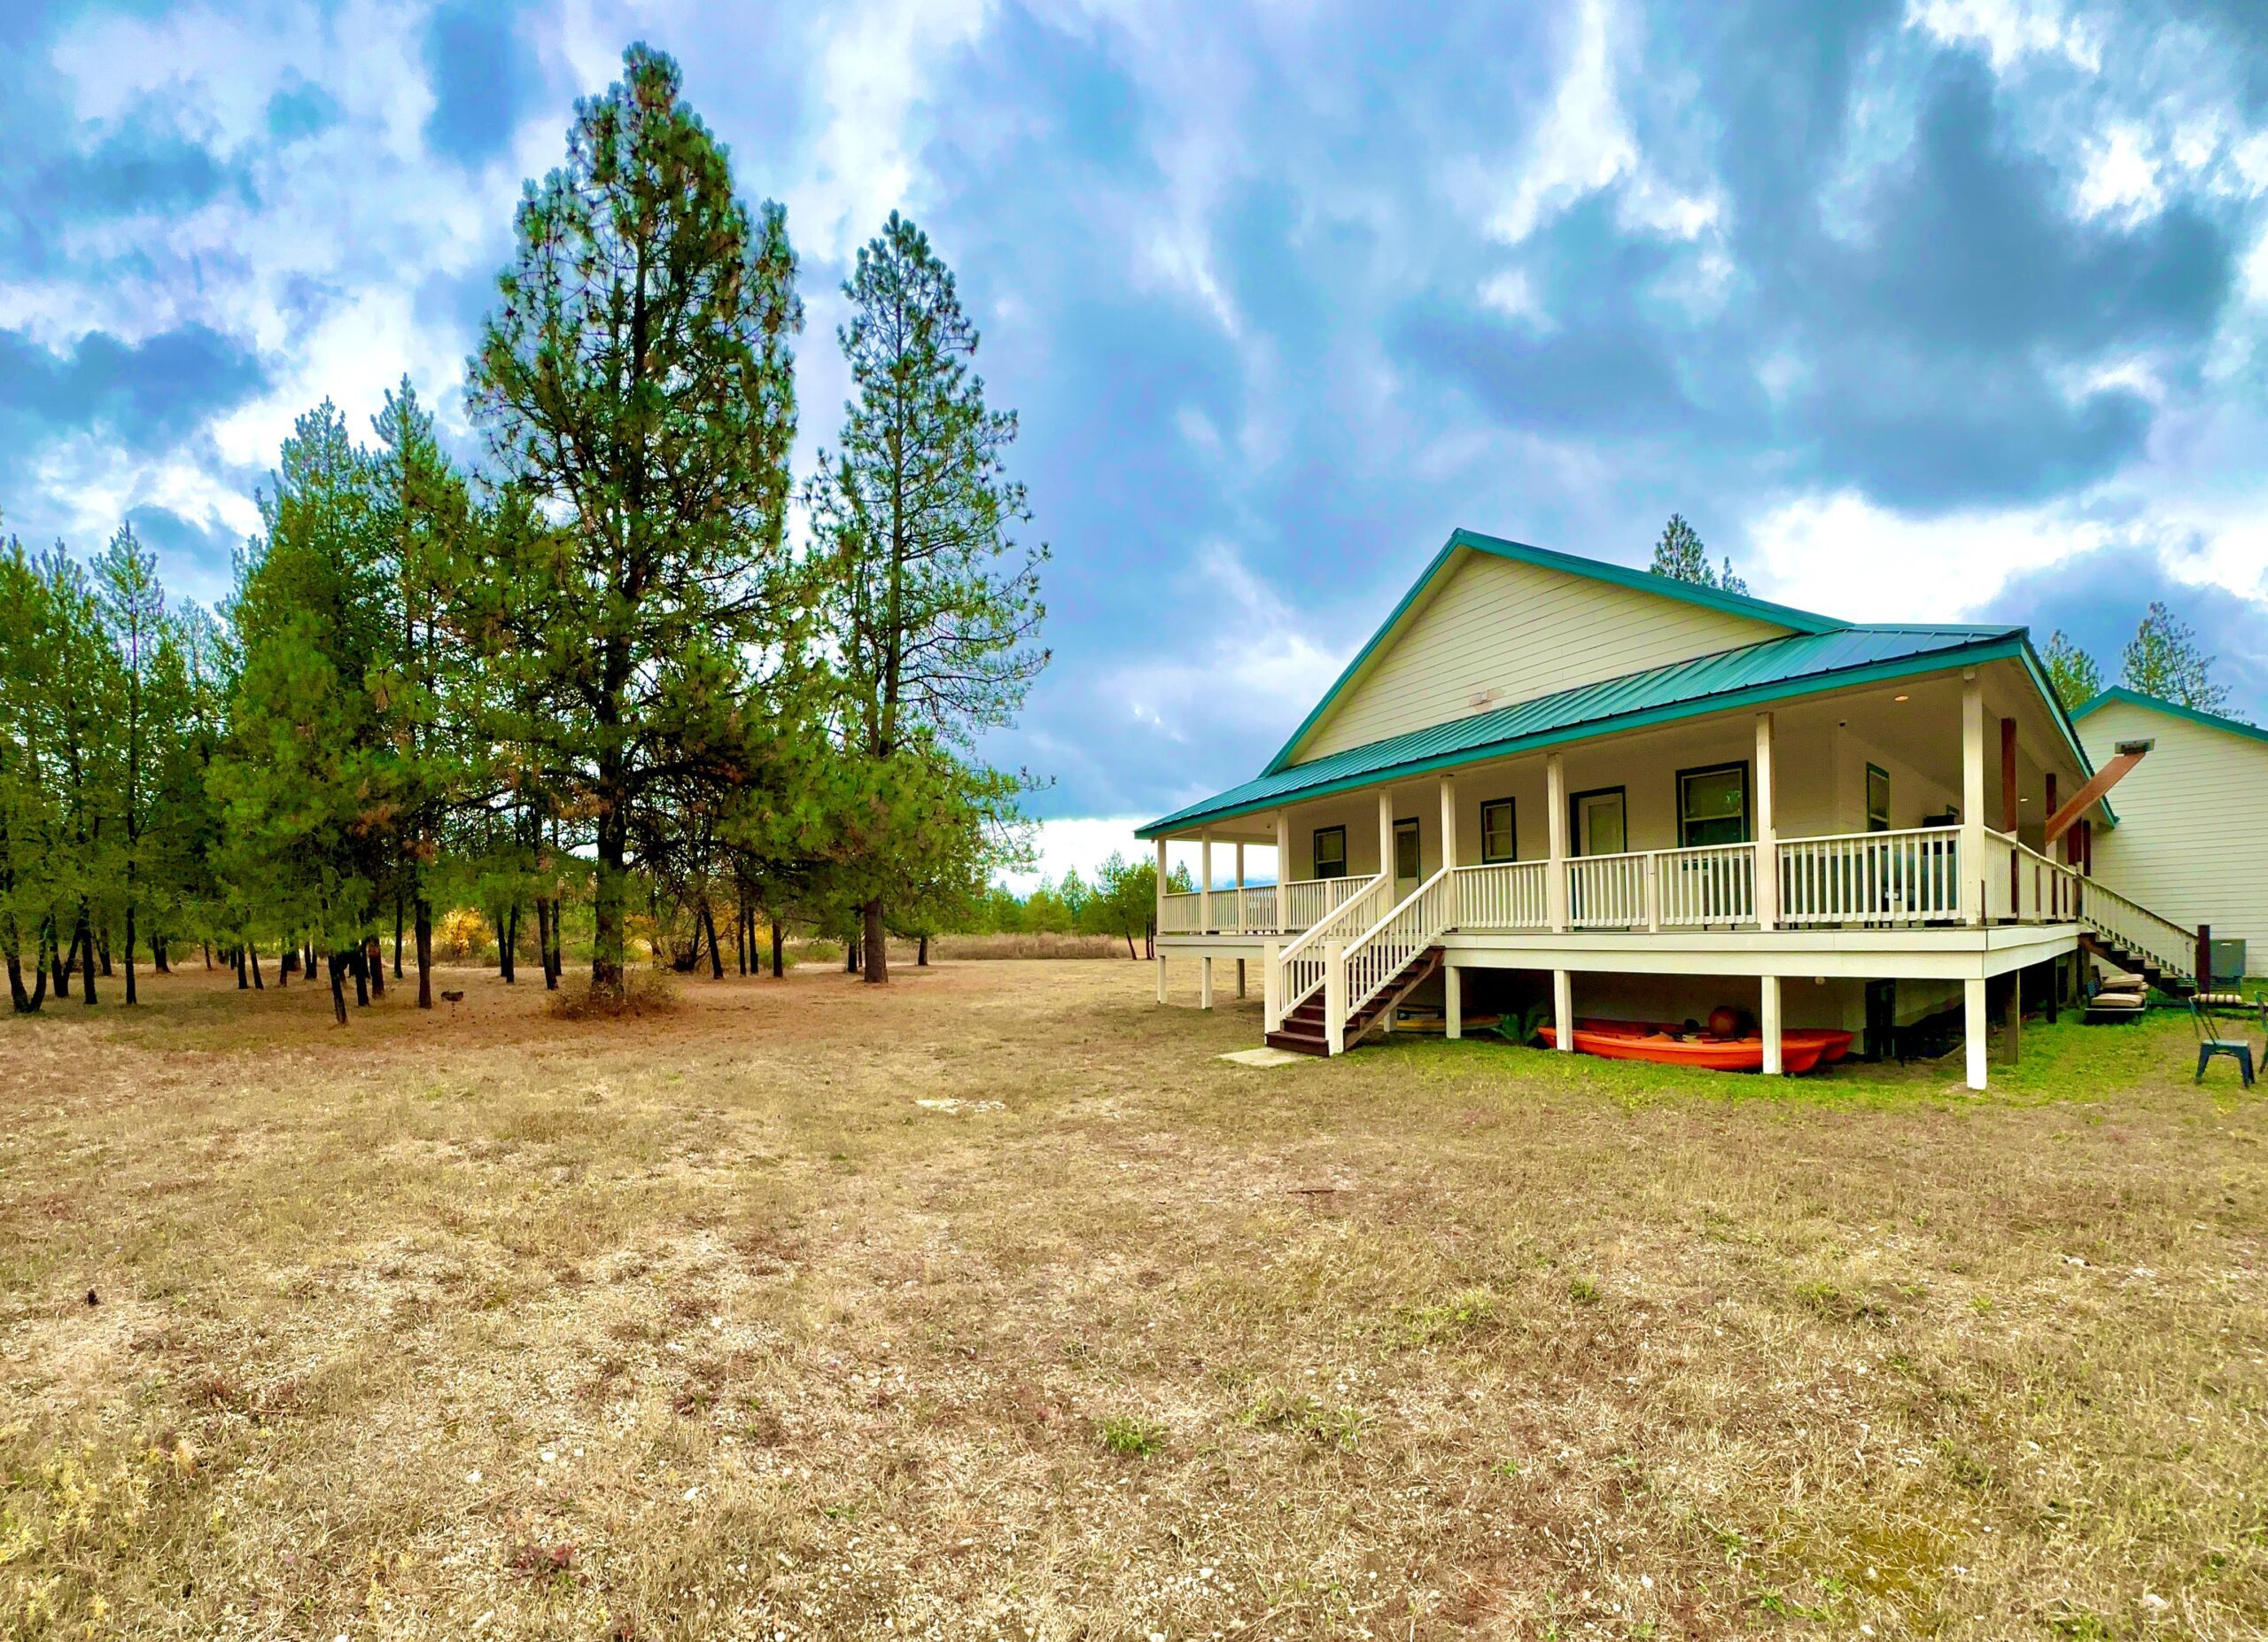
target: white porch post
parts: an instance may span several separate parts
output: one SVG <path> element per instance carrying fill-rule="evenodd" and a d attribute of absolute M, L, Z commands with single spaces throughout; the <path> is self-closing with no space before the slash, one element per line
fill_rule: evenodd
<path fill-rule="evenodd" d="M 1964 979 L 1964 1028 L 1967 1087 L 1983 1091 L 1987 1086 L 1986 1055 L 1989 1024 L 1987 1020 L 1986 982 L 1982 977 Z"/>
<path fill-rule="evenodd" d="M 1762 1042 L 1762 1072 L 1767 1075 L 1781 1075 L 1783 1070 L 1783 1052 L 1782 989 L 1781 977 L 1767 973 L 1761 977 L 1759 1022 Z"/>
<path fill-rule="evenodd" d="M 1280 949 L 1279 942 L 1269 941 L 1262 947 L 1263 976 L 1263 1033 L 1273 1033 L 1280 1029 L 1282 1018 L 1279 971 L 1278 961 Z"/>
<path fill-rule="evenodd" d="M 1959 902 L 1963 922 L 1980 925 L 1984 919 L 1984 718 L 1981 680 L 1973 669 L 1964 674 L 1961 711 L 1962 762 L 1962 793 L 1958 849 L 1961 876 Z M 1981 1078 L 1981 1051 L 1972 1050 L 1972 1070 Z"/>
<path fill-rule="evenodd" d="M 1201 1010 L 1208 1011 L 1214 1008 L 1213 980 L 1213 958 L 1208 955 L 1200 958 L 1200 1006 Z"/>
<path fill-rule="evenodd" d="M 1556 969 L 1553 973 L 1553 1008 L 1556 1047 L 1558 1051 L 1571 1054 L 1574 1051 L 1573 1031 L 1574 1019 L 1572 998 L 1572 975 L 1567 969 Z"/>
<path fill-rule="evenodd" d="M 1235 902 L 1236 927 L 1240 933 L 1244 929 L 1244 892 L 1246 882 L 1246 845 L 1240 841 L 1234 845 Z M 1242 961 L 1239 959 L 1239 976 L 1242 971 Z M 1239 996 L 1243 995 L 1240 984 Z"/>
<path fill-rule="evenodd" d="M 1441 865 L 1445 869 L 1457 866 L 1457 834 L 1455 778 L 1445 774 L 1439 779 L 1439 792 L 1441 813 Z"/>
<path fill-rule="evenodd" d="M 1547 801 L 1548 851 L 1547 907 L 1550 928 L 1553 932 L 1564 932 L 1568 929 L 1567 841 L 1567 792 L 1563 755 L 1555 752 L 1547 756 Z"/>
<path fill-rule="evenodd" d="M 1324 1018 L 1327 1052 L 1333 1056 L 1343 1052 L 1345 1047 L 1346 977 L 1343 961 L 1344 943 L 1334 940 L 1324 942 Z"/>
<path fill-rule="evenodd" d="M 1445 964 L 1443 971 L 1445 1008 L 1445 1037 L 1450 1040 L 1459 1040 L 1462 1035 L 1462 970 L 1455 964 Z"/>
<path fill-rule="evenodd" d="M 1757 714 L 1755 751 L 1756 860 L 1755 907 L 1759 929 L 1767 931 L 1775 929 L 1779 910 L 1775 811 L 1775 720 L 1770 711 Z M 1777 1071 L 1775 1029 L 1767 1030 L 1767 1071 Z M 1767 977 L 1767 996 L 1776 1016 L 1778 982 Z"/>
<path fill-rule="evenodd" d="M 1200 925 L 1204 932 L 1210 934 L 1216 930 L 1213 914 L 1212 891 L 1213 866 L 1211 829 L 1208 827 L 1200 829 Z"/>
<path fill-rule="evenodd" d="M 1276 820 L 1276 844 L 1278 859 L 1276 872 L 1274 929 L 1278 933 L 1286 932 L 1289 913 L 1286 883 L 1291 875 L 1290 827 L 1288 812 L 1278 812 Z"/>
<path fill-rule="evenodd" d="M 1379 792 L 1378 805 L 1380 874 L 1388 881 L 1388 903 L 1394 899 L 1390 892 L 1394 872 L 1393 855 L 1394 830 L 1394 808 L 1391 788 L 1381 788 Z"/>
<path fill-rule="evenodd" d="M 1157 1002 L 1161 1005 L 1167 1001 L 1167 984 L 1165 958 L 1161 942 L 1156 938 L 1163 934 L 1163 914 L 1168 877 L 1166 838 L 1161 837 L 1156 842 L 1155 897 L 1153 926 L 1157 934 L 1153 938 L 1156 976 Z"/>

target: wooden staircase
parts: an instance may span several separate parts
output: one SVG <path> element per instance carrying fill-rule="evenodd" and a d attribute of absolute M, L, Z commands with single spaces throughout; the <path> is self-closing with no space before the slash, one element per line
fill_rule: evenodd
<path fill-rule="evenodd" d="M 1383 1023 L 1386 1016 L 1411 990 L 1439 970 L 1444 957 L 1442 947 L 1432 945 L 1417 953 L 1377 995 L 1348 1016 L 1344 1035 L 1345 1047 L 1351 1048 Z M 1324 994 L 1318 990 L 1286 1014 L 1278 1030 L 1267 1033 L 1265 1041 L 1270 1048 L 1324 1057 L 1329 1054 Z"/>
<path fill-rule="evenodd" d="M 2194 974 L 2164 969 L 2157 961 L 2123 942 L 2109 931 L 2082 932 L 2078 938 L 2080 950 L 2125 973 L 2142 976 L 2152 988 L 2171 997 L 2186 998 L 2197 990 Z"/>

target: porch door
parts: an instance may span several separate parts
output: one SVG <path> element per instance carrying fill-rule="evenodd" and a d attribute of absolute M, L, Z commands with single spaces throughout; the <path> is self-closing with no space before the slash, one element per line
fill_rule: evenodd
<path fill-rule="evenodd" d="M 1575 800 L 1575 853 L 1586 856 L 1622 853 L 1627 848 L 1624 791 L 1617 789 L 1578 795 Z"/>
<path fill-rule="evenodd" d="M 1397 903 L 1417 890 L 1421 876 L 1419 821 L 1417 818 L 1405 818 L 1394 822 L 1394 899 Z"/>

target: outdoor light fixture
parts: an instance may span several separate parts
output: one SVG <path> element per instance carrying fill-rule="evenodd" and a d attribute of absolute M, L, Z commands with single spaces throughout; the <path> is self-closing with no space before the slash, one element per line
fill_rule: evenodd
<path fill-rule="evenodd" d="M 1909 700 L 1909 696 L 1906 694 L 1898 694 L 1893 696 L 1893 701 L 1897 703 L 1903 703 Z"/>

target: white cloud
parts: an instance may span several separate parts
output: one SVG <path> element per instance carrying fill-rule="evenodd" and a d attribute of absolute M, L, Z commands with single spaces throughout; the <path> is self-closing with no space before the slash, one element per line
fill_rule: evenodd
<path fill-rule="evenodd" d="M 1910 0 L 1905 23 L 1949 43 L 1984 46 L 1995 73 L 2003 73 L 2020 59 L 2032 55 L 2058 55 L 2089 74 L 2101 72 L 2102 44 L 2085 20 L 2072 16 L 2052 0 Z"/>
<path fill-rule="evenodd" d="M 1507 243 L 1518 245 L 1544 222 L 1584 196 L 1608 187 L 1639 166 L 1638 145 L 1617 96 L 1611 35 L 1612 14 L 1606 0 L 1583 0 L 1576 20 L 1573 49 L 1550 110 L 1534 133 L 1512 189 L 1490 223 L 1491 233 Z"/>
<path fill-rule="evenodd" d="M 2163 204 L 2163 192 L 2158 179 L 2157 167 L 2147 151 L 2148 134 L 2133 124 L 2122 122 L 2111 127 L 2106 137 L 2093 145 L 2078 193 L 2078 202 L 2084 215 L 2113 215 L 2130 222 L 2155 214 Z"/>

